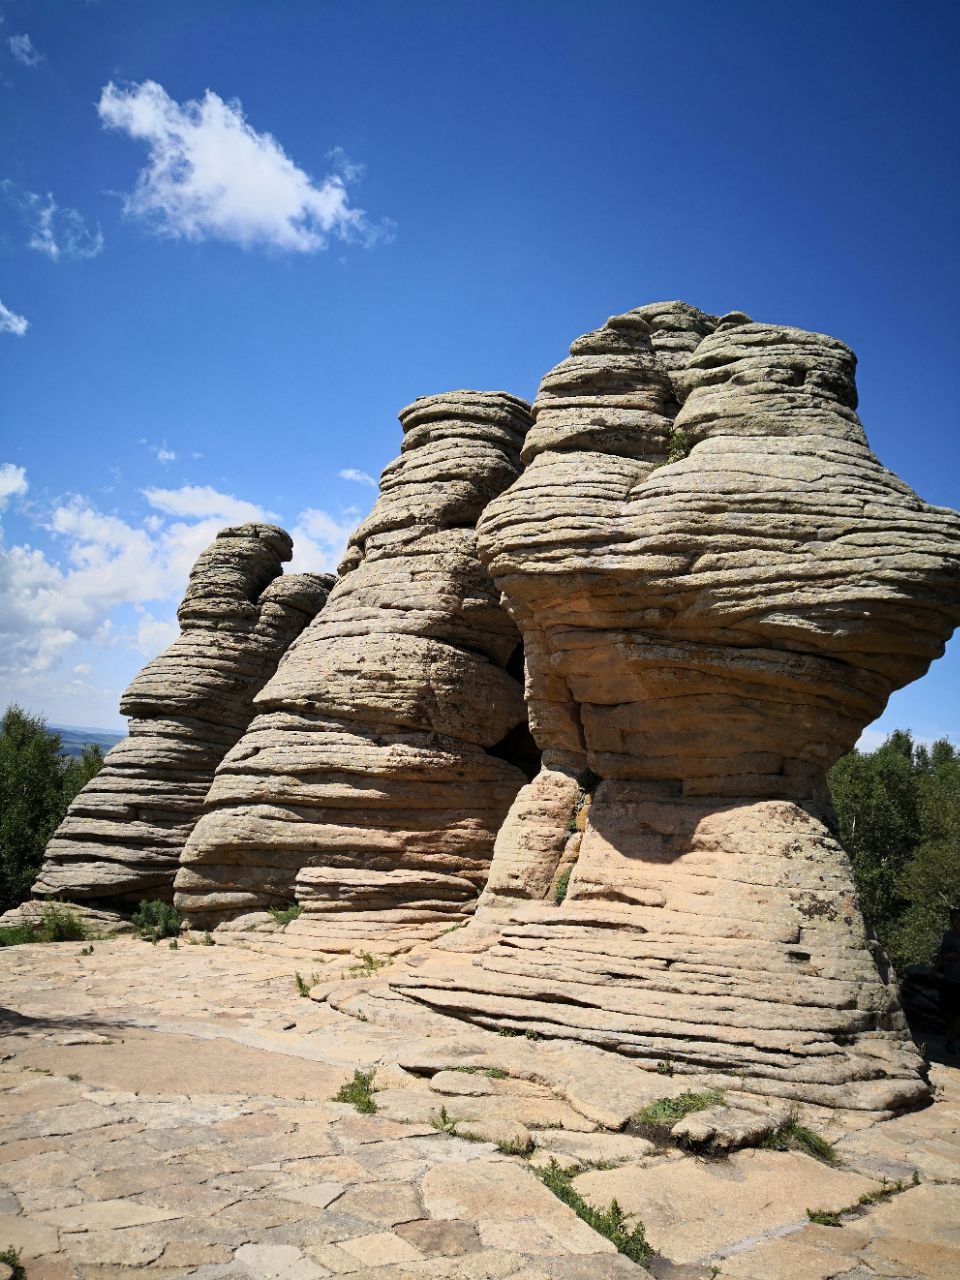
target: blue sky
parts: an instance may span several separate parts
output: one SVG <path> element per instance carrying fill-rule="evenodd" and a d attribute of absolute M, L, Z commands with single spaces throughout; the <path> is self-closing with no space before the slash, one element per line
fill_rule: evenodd
<path fill-rule="evenodd" d="M 858 350 L 862 417 L 876 453 L 930 501 L 960 506 L 954 369 L 958 343 L 958 35 L 957 5 L 885 2 L 565 3 L 325 3 L 321 0 L 0 0 L 0 519 L 0 693 L 61 723 L 118 726 L 117 697 L 136 669 L 174 635 L 173 617 L 191 560 L 222 523 L 268 511 L 298 536 L 298 567 L 327 567 L 376 494 L 369 481 L 398 450 L 397 410 L 418 395 L 458 386 L 502 388 L 528 397 L 574 336 L 639 303 L 678 296 L 716 313 L 733 309 L 837 335 Z M 897 695 L 878 727 L 960 739 L 960 643 L 917 685 Z"/>

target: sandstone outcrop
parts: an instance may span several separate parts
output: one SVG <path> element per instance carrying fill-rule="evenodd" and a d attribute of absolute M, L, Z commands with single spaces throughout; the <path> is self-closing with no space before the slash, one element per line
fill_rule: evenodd
<path fill-rule="evenodd" d="M 112 748 L 100 773 L 81 790 L 50 842 L 33 894 L 115 904 L 147 898 L 170 898 L 180 852 L 198 816 L 217 765 L 246 728 L 253 713 L 252 698 L 274 672 L 281 655 L 322 606 L 334 579 L 328 575 L 282 574 L 282 563 L 291 558 L 292 542 L 284 530 L 262 523 L 223 529 L 195 563 L 178 615 L 182 635 L 139 673 L 122 696 L 121 712 L 131 718 L 128 737 Z"/>
<path fill-rule="evenodd" d="M 530 411 L 525 403 L 505 394 L 459 391 L 419 399 L 400 414 L 404 437 L 401 455 L 382 474 L 380 498 L 354 535 L 327 605 L 291 649 L 257 700 L 258 715 L 216 772 L 203 815 L 186 846 L 176 883 L 178 908 L 188 921 L 202 926 L 296 900 L 304 912 L 288 929 L 292 939 L 325 950 L 394 951 L 447 930 L 470 910 L 486 879 L 496 832 L 526 775 L 519 766 L 538 756 L 527 736 L 518 635 L 475 551 L 475 522 L 489 502 L 516 480 Z"/>
<path fill-rule="evenodd" d="M 544 893 L 562 836 L 516 839 L 541 781 L 523 791 L 503 830 L 476 923 L 494 922 L 494 941 L 451 979 L 440 951 L 391 982 L 396 992 L 487 1027 L 583 1041 L 679 1072 L 712 1072 L 762 1093 L 850 1108 L 893 1109 L 925 1096 L 922 1065 L 905 1029 L 893 976 L 870 953 L 846 856 L 830 834 L 825 772 L 882 710 L 892 691 L 923 674 L 960 619 L 960 516 L 926 504 L 875 460 L 857 417 L 853 354 L 835 339 L 733 314 L 717 319 L 679 302 L 633 310 L 574 342 L 569 358 L 543 378 L 523 452 L 525 473 L 483 511 L 478 546 L 524 638 L 530 723 L 547 768 L 593 795 L 566 896 L 559 906 Z"/>

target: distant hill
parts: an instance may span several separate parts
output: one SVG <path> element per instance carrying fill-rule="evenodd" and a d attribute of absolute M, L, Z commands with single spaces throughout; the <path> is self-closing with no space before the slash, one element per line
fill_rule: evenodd
<path fill-rule="evenodd" d="M 95 744 L 105 753 L 126 735 L 122 733 L 107 731 L 102 729 L 82 726 L 64 726 L 53 724 L 49 727 L 61 736 L 62 755 L 80 757 L 85 746 Z"/>

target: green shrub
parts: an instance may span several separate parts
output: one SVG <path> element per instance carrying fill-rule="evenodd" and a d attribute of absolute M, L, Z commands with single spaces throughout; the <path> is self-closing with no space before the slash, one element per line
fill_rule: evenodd
<path fill-rule="evenodd" d="M 825 1210 L 814 1210 L 807 1208 L 806 1213 L 809 1221 L 823 1226 L 838 1227 L 842 1225 L 841 1218 L 838 1213 Z"/>
<path fill-rule="evenodd" d="M 359 1112 L 363 1114 L 374 1114 L 377 1110 L 377 1106 L 373 1097 L 372 1084 L 375 1072 L 371 1071 L 366 1073 L 355 1069 L 352 1080 L 342 1086 L 332 1100 L 351 1104 Z"/>
<path fill-rule="evenodd" d="M 285 907 L 273 907 L 269 908 L 270 913 L 277 924 L 282 928 L 300 916 L 302 912 L 302 907 L 297 904 L 291 904 Z"/>
<path fill-rule="evenodd" d="M 149 941 L 156 942 L 163 938 L 176 936 L 180 931 L 181 923 L 178 914 L 173 906 L 160 900 L 146 901 L 140 901 L 138 910 L 133 914 L 131 921 L 139 936 Z"/>
<path fill-rule="evenodd" d="M 75 913 L 58 903 L 48 903 L 43 907 L 40 920 L 36 923 L 21 925 L 0 929 L 0 946 L 67 941 L 85 941 L 90 935 L 86 925 Z M 85 948 L 81 954 L 88 954 Z"/>
<path fill-rule="evenodd" d="M 0 928 L 0 947 L 10 946 L 33 943 L 40 941 L 34 928 L 26 925 L 20 925 Z"/>

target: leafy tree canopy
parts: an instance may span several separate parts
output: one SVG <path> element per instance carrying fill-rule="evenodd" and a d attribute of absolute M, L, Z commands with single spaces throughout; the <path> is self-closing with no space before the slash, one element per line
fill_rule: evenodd
<path fill-rule="evenodd" d="M 960 903 L 960 752 L 945 738 L 928 747 L 915 743 L 909 731 L 897 730 L 879 749 L 869 753 L 855 751 L 838 762 L 828 776 L 842 842 L 850 855 L 866 921 L 899 970 L 908 963 L 930 961 L 937 950 L 950 907 Z"/>
<path fill-rule="evenodd" d="M 41 864 L 46 843 L 62 819 L 70 802 L 84 785 L 100 770 L 104 757 L 99 747 L 92 745 L 85 748 L 80 758 L 67 758 L 61 755 L 60 735 L 48 728 L 43 718 L 29 714 L 13 703 L 7 709 L 0 723 L 0 910 L 6 910 L 26 899 Z"/>

